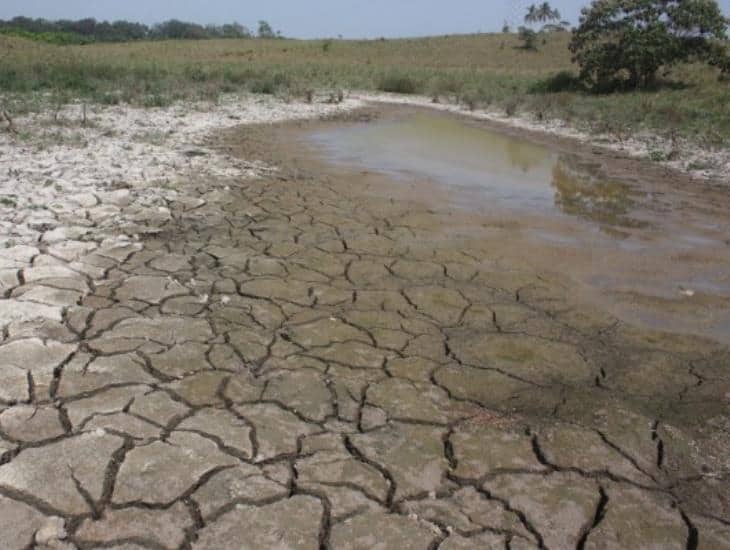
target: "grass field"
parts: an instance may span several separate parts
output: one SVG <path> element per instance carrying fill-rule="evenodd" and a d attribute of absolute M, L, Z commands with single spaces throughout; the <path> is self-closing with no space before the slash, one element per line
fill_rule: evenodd
<path fill-rule="evenodd" d="M 521 49 L 515 34 L 483 34 L 411 39 L 359 41 L 325 40 L 312 41 L 247 39 L 239 40 L 164 41 L 68 46 L 46 44 L 15 37 L 0 36 L 0 89 L 9 108 L 17 112 L 37 108 L 40 102 L 62 102 L 80 98 L 103 103 L 126 102 L 154 106 L 185 98 L 215 99 L 219 94 L 241 91 L 305 96 L 312 89 L 375 90 L 425 94 L 477 108 L 501 109 L 508 113 L 529 112 L 545 118 L 562 118 L 584 128 L 622 135 L 647 129 L 663 134 L 684 136 L 706 146 L 727 146 L 730 142 L 730 82 L 721 82 L 715 69 L 692 65 L 679 67 L 664 76 L 665 85 L 654 91 L 599 95 L 578 91 L 556 91 L 549 86 L 550 78 L 562 71 L 575 71 L 567 48 L 569 33 L 547 34 L 537 53 Z"/>

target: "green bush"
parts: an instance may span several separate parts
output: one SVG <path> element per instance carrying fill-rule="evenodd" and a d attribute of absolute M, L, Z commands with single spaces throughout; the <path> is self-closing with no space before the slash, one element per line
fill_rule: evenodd
<path fill-rule="evenodd" d="M 536 32 L 530 28 L 524 27 L 519 27 L 519 37 L 523 44 L 522 48 L 526 50 L 535 51 L 537 50 L 537 40 L 538 36 Z"/>
<path fill-rule="evenodd" d="M 540 80 L 532 84 L 529 88 L 529 92 L 534 94 L 541 93 L 555 93 L 571 91 L 583 91 L 585 87 L 580 79 L 570 71 L 561 71 L 545 79 Z"/>
<path fill-rule="evenodd" d="M 590 6 L 583 9 L 579 27 L 574 31 L 570 45 L 575 61 L 581 68 L 580 77 L 589 85 L 600 91 L 610 91 L 620 88 L 632 89 L 652 87 L 656 82 L 656 76 L 660 68 L 691 60 L 703 60 L 722 67 L 727 61 L 724 45 L 727 22 L 715 0 L 623 0 L 619 2 L 602 0 L 594 0 Z"/>
<path fill-rule="evenodd" d="M 249 89 L 252 93 L 272 95 L 285 89 L 289 88 L 290 84 L 289 78 L 286 75 L 279 73 L 273 75 L 255 79 L 250 82 Z"/>
<path fill-rule="evenodd" d="M 412 78 L 404 75 L 396 74 L 390 74 L 382 77 L 378 83 L 377 88 L 378 90 L 391 93 L 408 94 L 415 94 L 419 92 L 421 88 L 420 84 Z"/>
<path fill-rule="evenodd" d="M 52 32 L 32 32 L 21 29 L 13 28 L 0 29 L 0 34 L 19 37 L 40 42 L 58 45 L 78 45 L 89 44 L 95 42 L 92 38 L 80 35 L 75 33 L 58 31 Z"/>

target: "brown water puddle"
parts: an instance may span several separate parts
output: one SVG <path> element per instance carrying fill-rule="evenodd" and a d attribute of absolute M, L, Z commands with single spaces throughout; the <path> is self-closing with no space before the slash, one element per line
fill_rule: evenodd
<path fill-rule="evenodd" d="M 471 124 L 462 119 L 436 112 L 404 112 L 388 116 L 370 123 L 320 128 L 307 137 L 317 148 L 320 155 L 329 161 L 379 172 L 402 181 L 426 181 L 447 188 L 449 204 L 479 212 L 487 212 L 493 207 L 542 212 L 562 212 L 619 225 L 640 225 L 641 221 L 632 219 L 627 215 L 640 192 L 624 182 L 605 179 L 599 172 L 599 165 L 582 162 L 575 156 L 561 154 L 547 147 Z"/>
<path fill-rule="evenodd" d="M 500 261 L 568 275 L 575 283 L 576 297 L 599 304 L 619 318 L 652 328 L 708 336 L 721 341 L 730 341 L 730 220 L 730 199 L 722 189 L 660 170 L 646 162 L 612 158 L 569 141 L 550 140 L 490 127 L 485 123 L 425 110 L 402 108 L 381 109 L 375 119 L 365 122 L 323 122 L 286 130 L 276 138 L 280 153 L 295 159 L 299 166 L 325 172 L 350 183 L 360 192 L 415 200 L 450 214 L 443 231 L 483 232 Z"/>

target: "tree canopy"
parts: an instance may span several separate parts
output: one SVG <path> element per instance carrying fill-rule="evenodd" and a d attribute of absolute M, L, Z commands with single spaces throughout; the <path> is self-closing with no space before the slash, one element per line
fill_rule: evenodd
<path fill-rule="evenodd" d="M 528 7 L 524 20 L 525 24 L 529 26 L 521 26 L 518 30 L 520 38 L 523 42 L 523 48 L 529 50 L 536 50 L 538 35 L 530 26 L 543 23 L 543 25 L 539 32 L 549 32 L 562 31 L 566 30 L 569 24 L 567 21 L 561 21 L 561 16 L 558 9 L 553 9 L 547 1 L 539 5 L 533 4 Z"/>
<path fill-rule="evenodd" d="M 581 70 L 581 79 L 596 89 L 634 88 L 651 86 L 655 83 L 658 70 L 684 61 L 703 60 L 720 66 L 727 70 L 728 60 L 725 50 L 726 29 L 728 23 L 715 0 L 594 0 L 591 5 L 582 10 L 579 27 L 574 31 L 570 47 Z"/>
<path fill-rule="evenodd" d="M 75 36 L 78 43 L 95 42 L 120 42 L 147 39 L 197 39 L 220 38 L 245 38 L 252 37 L 251 31 L 244 26 L 236 22 L 220 25 L 202 25 L 173 19 L 152 26 L 128 21 L 100 21 L 90 18 L 75 21 L 69 20 L 52 21 L 40 18 L 36 19 L 21 16 L 8 20 L 0 20 L 0 32 L 21 34 L 25 36 L 40 35 L 51 35 L 64 36 L 69 40 Z M 275 33 L 267 22 L 261 21 L 260 28 L 262 23 L 270 30 L 270 37 L 278 37 L 281 33 Z"/>

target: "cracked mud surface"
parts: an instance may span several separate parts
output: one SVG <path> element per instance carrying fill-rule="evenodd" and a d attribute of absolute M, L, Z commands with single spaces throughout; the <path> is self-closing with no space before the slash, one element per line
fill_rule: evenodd
<path fill-rule="evenodd" d="M 210 178 L 190 178 L 178 191 L 187 198 L 166 202 L 170 217 L 139 220 L 151 230 L 140 239 L 86 239 L 55 244 L 41 233 L 37 243 L 0 249 L 5 309 L 0 347 L 0 545 L 4 548 L 441 548 L 730 548 L 730 445 L 728 348 L 706 339 L 638 329 L 572 300 L 568 280 L 497 262 L 476 229 L 448 231 L 448 218 L 418 203 L 366 195 L 354 184 L 285 165 L 271 177 L 212 185 Z M 267 131 L 247 129 L 222 143 L 231 153 L 253 155 L 271 145 Z"/>

